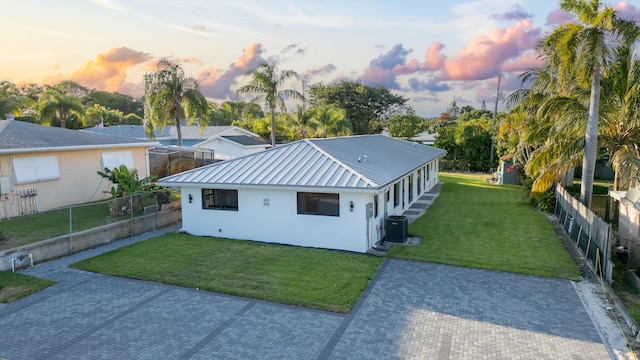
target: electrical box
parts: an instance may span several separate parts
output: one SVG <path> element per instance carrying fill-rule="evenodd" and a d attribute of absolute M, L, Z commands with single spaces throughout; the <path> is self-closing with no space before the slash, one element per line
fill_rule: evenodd
<path fill-rule="evenodd" d="M 366 219 L 369 219 L 373 217 L 374 215 L 374 207 L 373 209 L 374 204 L 372 203 L 367 203 L 365 207 L 366 213 Z"/>
<path fill-rule="evenodd" d="M 10 182 L 9 177 L 3 176 L 1 176 L 0 179 L 0 195 L 2 195 L 10 193 L 11 189 L 10 188 Z"/>

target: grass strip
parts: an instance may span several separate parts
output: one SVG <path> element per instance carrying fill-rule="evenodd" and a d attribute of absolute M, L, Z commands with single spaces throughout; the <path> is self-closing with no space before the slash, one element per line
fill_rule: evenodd
<path fill-rule="evenodd" d="M 439 196 L 423 216 L 409 226 L 409 235 L 421 237 L 421 243 L 417 246 L 395 246 L 387 256 L 391 257 L 526 274 L 555 278 L 579 280 L 579 270 L 554 230 L 546 215 L 535 211 L 522 197 L 522 190 L 521 186 L 487 184 L 487 175 L 447 174 L 440 173 L 440 179 L 444 184 Z"/>
<path fill-rule="evenodd" d="M 9 303 L 41 290 L 55 284 L 55 281 L 44 279 L 34 277 L 18 273 L 4 271 L 0 271 L 0 303 Z"/>

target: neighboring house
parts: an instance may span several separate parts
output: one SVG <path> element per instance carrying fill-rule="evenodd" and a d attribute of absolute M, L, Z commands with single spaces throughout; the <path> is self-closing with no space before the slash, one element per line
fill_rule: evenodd
<path fill-rule="evenodd" d="M 183 144 L 185 147 L 189 146 L 194 147 L 216 136 L 241 136 L 260 137 L 254 133 L 236 126 L 207 126 L 202 130 L 197 126 L 188 126 L 182 125 L 181 129 Z M 145 132 L 143 125 L 116 125 L 116 126 L 88 128 L 82 130 L 91 132 L 129 138 L 142 139 L 150 140 Z M 157 141 L 164 146 L 177 145 L 178 143 L 176 126 L 164 126 L 166 127 L 156 129 L 152 140 Z"/>
<path fill-rule="evenodd" d="M 189 148 L 194 148 L 213 151 L 215 160 L 226 160 L 251 154 L 269 148 L 270 144 L 260 136 L 248 130 L 235 126 L 207 126 L 202 132 L 198 126 L 181 126 L 183 141 L 183 148 L 175 148 L 174 151 L 188 152 Z M 142 125 L 117 125 L 109 127 L 84 129 L 84 131 L 138 139 L 148 139 Z M 164 146 L 174 146 L 178 144 L 176 126 L 167 126 L 161 129 L 156 129 L 154 139 Z"/>
<path fill-rule="evenodd" d="M 410 140 L 414 141 L 419 142 L 423 144 L 433 146 L 435 143 L 436 138 L 436 134 L 434 133 L 424 132 L 417 135 Z"/>
<path fill-rule="evenodd" d="M 361 252 L 366 252 L 385 236 L 385 218 L 390 215 L 400 215 L 414 202 L 438 182 L 439 159 L 446 154 L 444 150 L 380 135 L 359 136 L 319 139 L 304 139 L 243 157 L 217 163 L 160 179 L 158 185 L 181 187 L 183 231 L 191 234 Z"/>
<path fill-rule="evenodd" d="M 258 135 L 245 130 L 247 134 L 242 134 L 238 135 L 229 133 L 233 130 L 237 129 L 229 129 L 231 130 L 213 136 L 206 140 L 193 146 L 199 149 L 209 149 L 214 151 L 215 157 L 218 160 L 227 160 L 248 155 L 265 150 L 272 146 L 268 142 Z M 244 130 L 240 128 L 236 128 L 240 130 Z"/>
<path fill-rule="evenodd" d="M 156 146 L 157 142 L 125 138 L 46 126 L 13 120 L 0 120 L 0 218 L 4 218 L 76 204 L 99 200 L 107 196 L 102 192 L 109 189 L 111 184 L 96 173 L 106 167 L 110 169 L 124 164 L 130 169 L 136 169 L 141 179 L 148 175 L 147 149 Z"/>
<path fill-rule="evenodd" d="M 635 188 L 627 191 L 610 191 L 609 196 L 620 202 L 618 209 L 619 213 L 618 222 L 618 237 L 619 241 L 622 245 L 630 248 L 632 246 L 640 246 L 640 190 Z"/>
<path fill-rule="evenodd" d="M 497 184 L 513 184 L 520 185 L 521 181 L 518 172 L 518 166 L 514 167 L 513 158 L 513 154 L 508 154 L 500 157 L 498 169 L 496 175 L 495 174 Z"/>

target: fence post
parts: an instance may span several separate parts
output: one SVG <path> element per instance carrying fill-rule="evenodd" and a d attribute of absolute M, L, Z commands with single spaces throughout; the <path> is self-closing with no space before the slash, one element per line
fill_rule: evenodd
<path fill-rule="evenodd" d="M 72 207 L 69 207 L 69 236 L 68 253 L 71 254 L 72 254 L 72 235 L 73 231 L 72 218 Z"/>
<path fill-rule="evenodd" d="M 556 183 L 555 196 L 554 214 L 556 214 L 558 216 L 559 214 L 557 213 L 559 200 L 558 186 Z"/>
<path fill-rule="evenodd" d="M 129 195 L 129 201 L 130 221 L 130 237 L 133 237 L 134 235 L 134 206 L 133 204 L 134 200 L 133 195 Z"/>
<path fill-rule="evenodd" d="M 576 241 L 576 243 L 578 246 L 579 248 L 579 240 L 580 240 L 583 227 L 581 225 L 580 227 Z"/>

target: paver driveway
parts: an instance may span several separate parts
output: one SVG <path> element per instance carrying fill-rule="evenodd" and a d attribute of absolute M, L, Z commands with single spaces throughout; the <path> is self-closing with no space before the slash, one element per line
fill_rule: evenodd
<path fill-rule="evenodd" d="M 24 273 L 56 280 L 58 284 L 21 300 L 0 307 L 0 357 L 10 360 L 27 359 L 416 359 L 607 359 L 610 355 L 570 281 L 400 260 L 386 260 L 354 309 L 346 315 L 301 308 L 189 289 L 84 272 L 66 268 L 69 264 L 110 249 L 157 235 L 153 233 L 35 266 Z"/>

